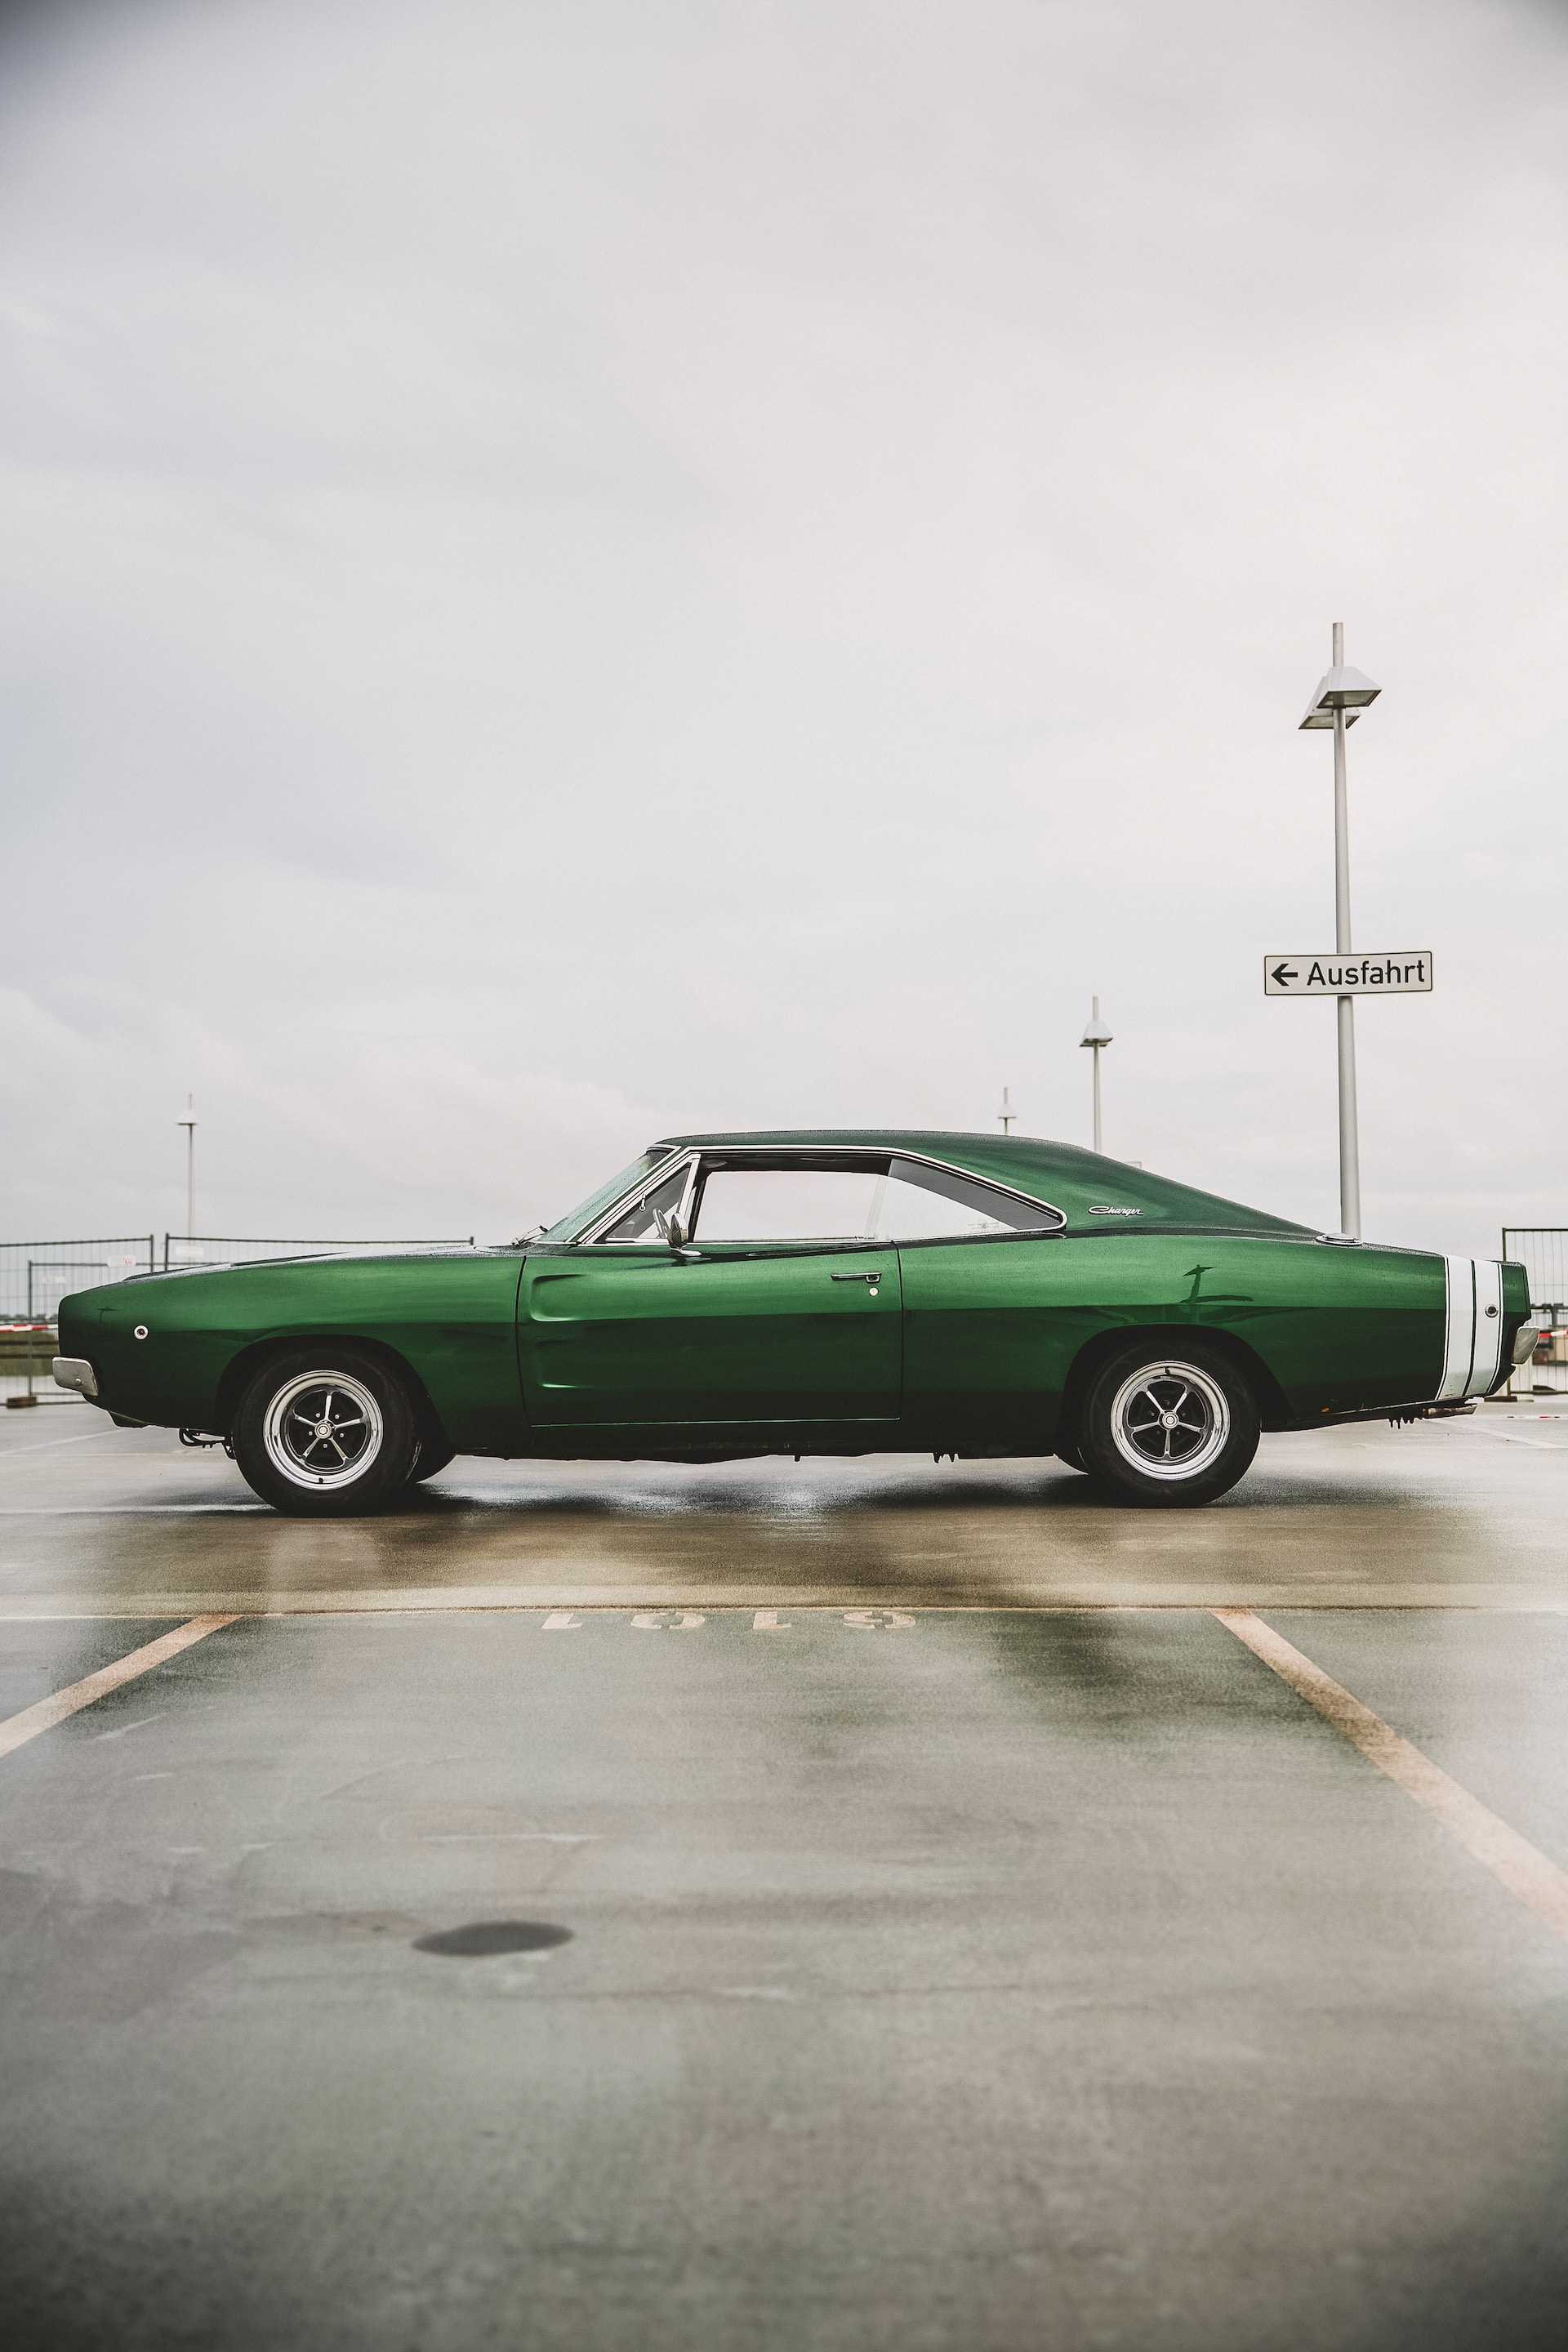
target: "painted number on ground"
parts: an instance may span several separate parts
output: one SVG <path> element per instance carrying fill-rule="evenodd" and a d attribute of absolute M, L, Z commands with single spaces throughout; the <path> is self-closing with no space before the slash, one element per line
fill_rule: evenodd
<path fill-rule="evenodd" d="M 606 1613 L 604 1622 L 627 1623 L 634 1629 L 647 1632 L 696 1631 L 710 1622 L 704 1613 L 677 1608 L 637 1612 L 626 1619 Z M 908 1628 L 916 1624 L 915 1615 L 889 1608 L 868 1608 L 835 1612 L 844 1626 L 856 1630 L 885 1631 Z M 773 1608 L 753 1611 L 751 1630 L 763 1634 L 792 1632 L 795 1620 Z M 600 1612 L 585 1616 L 570 1610 L 554 1610 L 544 1615 L 542 1631 L 579 1631 Z"/>

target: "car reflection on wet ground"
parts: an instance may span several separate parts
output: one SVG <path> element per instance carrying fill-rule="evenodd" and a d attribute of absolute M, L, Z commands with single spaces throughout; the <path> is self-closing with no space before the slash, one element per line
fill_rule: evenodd
<path fill-rule="evenodd" d="M 1154 1515 L 1105 1506 L 1057 1463 L 755 1462 L 718 1466 L 458 1464 L 383 1519 L 306 1526 L 258 1507 L 229 1464 L 67 1406 L 0 1425 L 0 1885 L 8 2116 L 0 2280 L 17 2346 L 758 2347 L 1556 2347 L 1568 2293 L 1568 1721 L 1560 1698 L 1568 1664 L 1568 1418 L 1493 1407 L 1458 1423 L 1268 1439 L 1249 1478 L 1208 1511 Z"/>

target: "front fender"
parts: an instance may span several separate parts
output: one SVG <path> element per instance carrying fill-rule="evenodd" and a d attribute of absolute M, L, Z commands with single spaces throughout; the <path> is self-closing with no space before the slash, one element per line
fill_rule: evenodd
<path fill-rule="evenodd" d="M 141 1278 L 72 1296 L 60 1309 L 61 1350 L 89 1357 L 98 1372 L 101 1402 L 111 1411 L 158 1425 L 226 1429 L 243 1381 L 268 1349 L 311 1340 L 369 1343 L 408 1365 L 454 1446 L 460 1451 L 522 1451 L 524 1425 L 514 1336 L 520 1259 L 516 1253 L 475 1251 L 437 1255 L 280 1261 Z"/>

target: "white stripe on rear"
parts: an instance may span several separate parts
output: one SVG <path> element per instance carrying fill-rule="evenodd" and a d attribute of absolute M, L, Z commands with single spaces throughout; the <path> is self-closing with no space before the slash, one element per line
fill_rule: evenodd
<path fill-rule="evenodd" d="M 1502 1273 L 1500 1261 L 1475 1261 L 1476 1314 L 1473 1365 L 1467 1393 L 1477 1397 L 1487 1393 L 1497 1380 L 1500 1368 L 1502 1325 Z"/>
<path fill-rule="evenodd" d="M 1476 1303 L 1475 1261 L 1471 1258 L 1449 1256 L 1445 1259 L 1447 1287 L 1447 1313 L 1443 1372 L 1436 1401 L 1457 1400 L 1465 1396 L 1470 1378 L 1475 1341 Z"/>

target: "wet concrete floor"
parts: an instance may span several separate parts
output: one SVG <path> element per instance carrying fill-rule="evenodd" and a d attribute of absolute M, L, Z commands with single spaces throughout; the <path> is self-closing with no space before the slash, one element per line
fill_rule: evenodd
<path fill-rule="evenodd" d="M 1059 1465 L 457 1465 L 385 1519 L 311 1528 L 257 1508 L 230 1465 L 62 1405 L 0 1422 L 0 1717 L 10 1720 L 204 1612 L 233 1621 L 0 1756 L 1 2305 L 12 2347 L 754 2352 L 1123 2347 L 1144 2352 L 1558 2347 L 1568 2334 L 1568 1940 L 1209 1612 L 1250 1608 L 1559 1871 L 1568 1871 L 1568 1416 L 1494 1408 L 1460 1423 L 1269 1439 L 1244 1486 L 1211 1511 L 1156 1517 L 1100 1505 Z"/>

